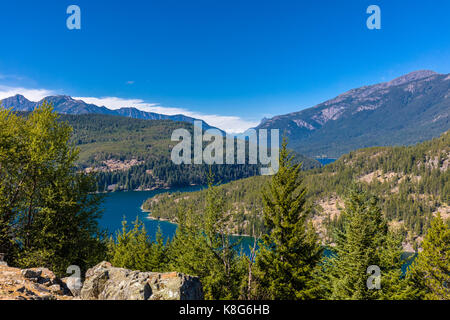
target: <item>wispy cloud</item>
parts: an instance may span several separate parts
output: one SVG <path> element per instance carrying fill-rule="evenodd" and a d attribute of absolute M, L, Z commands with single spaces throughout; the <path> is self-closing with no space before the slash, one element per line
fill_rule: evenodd
<path fill-rule="evenodd" d="M 20 94 L 24 96 L 31 101 L 38 101 L 42 99 L 47 96 L 56 94 L 56 92 L 51 90 L 43 89 L 30 89 L 19 87 L 13 87 L 0 85 L 0 100 L 3 99 L 13 96 L 17 94 Z"/>
<path fill-rule="evenodd" d="M 255 127 L 260 122 L 248 120 L 235 116 L 227 116 L 215 114 L 206 114 L 193 111 L 182 108 L 167 107 L 154 103 L 149 103 L 139 99 L 124 99 L 116 97 L 106 97 L 102 98 L 92 97 L 76 97 L 76 98 L 95 105 L 102 106 L 112 109 L 117 109 L 125 107 L 132 107 L 144 111 L 170 115 L 182 114 L 191 117 L 203 120 L 212 126 L 217 127 L 229 133 L 241 133 L 251 127 Z"/>
<path fill-rule="evenodd" d="M 133 107 L 143 111 L 158 113 L 168 115 L 182 114 L 191 117 L 203 120 L 212 126 L 217 127 L 231 134 L 243 132 L 249 128 L 255 126 L 260 122 L 244 119 L 236 116 L 232 116 L 215 114 L 206 114 L 182 108 L 170 107 L 162 106 L 157 103 L 152 103 L 139 99 L 125 99 L 117 97 L 73 97 L 77 99 L 100 106 L 104 106 L 110 109 L 117 109 L 125 107 Z M 31 101 L 38 101 L 49 95 L 63 94 L 54 90 L 42 89 L 33 89 L 17 87 L 4 86 L 0 85 L 0 100 L 6 98 L 19 94 L 24 96 Z"/>

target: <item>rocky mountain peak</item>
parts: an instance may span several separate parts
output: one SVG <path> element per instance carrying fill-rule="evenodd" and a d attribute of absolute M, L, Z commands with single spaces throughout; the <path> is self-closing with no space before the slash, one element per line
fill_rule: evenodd
<path fill-rule="evenodd" d="M 19 94 L 15 94 L 17 95 L 13 96 L 14 99 L 21 102 L 28 101 L 28 99 L 26 99 L 23 95 Z"/>
<path fill-rule="evenodd" d="M 390 85 L 400 85 L 413 81 L 415 81 L 430 77 L 431 76 L 439 74 L 431 70 L 418 70 L 399 77 L 394 79 L 387 83 Z"/>
<path fill-rule="evenodd" d="M 355 149 L 373 146 L 399 144 L 413 144 L 439 135 L 448 128 L 450 85 L 449 79 L 450 75 L 442 75 L 430 70 L 418 70 L 399 77 L 390 81 L 361 87 L 350 90 L 332 99 L 307 109 L 283 115 L 276 116 L 260 124 L 257 129 L 283 128 L 287 134 L 293 149 L 302 154 L 313 156 L 325 154 L 332 158 Z"/>

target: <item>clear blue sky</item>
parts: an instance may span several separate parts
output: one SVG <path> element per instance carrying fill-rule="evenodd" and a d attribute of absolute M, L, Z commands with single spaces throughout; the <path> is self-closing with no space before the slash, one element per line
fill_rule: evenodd
<path fill-rule="evenodd" d="M 180 108 L 197 113 L 239 117 L 247 121 L 258 121 L 264 116 L 281 114 L 300 110 L 333 97 L 351 88 L 384 81 L 418 69 L 430 69 L 443 73 L 450 73 L 450 0 L 419 1 L 415 0 L 311 0 L 307 1 L 259 0 L 163 0 L 155 1 L 133 0 L 119 1 L 90 0 L 26 1 L 16 0 L 0 2 L 0 85 L 33 89 L 45 89 L 78 97 L 117 97 L 125 99 L 139 99 L 165 107 Z M 81 7 L 82 29 L 77 32 L 66 29 L 66 9 L 71 3 Z M 368 30 L 366 26 L 366 8 L 371 4 L 380 5 L 382 15 L 382 30 Z"/>

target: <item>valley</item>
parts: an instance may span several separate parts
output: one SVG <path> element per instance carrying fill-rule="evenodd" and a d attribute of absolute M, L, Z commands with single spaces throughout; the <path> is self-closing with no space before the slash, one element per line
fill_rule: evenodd
<path fill-rule="evenodd" d="M 307 196 L 312 213 L 312 221 L 319 233 L 323 244 L 331 244 L 334 236 L 329 232 L 340 223 L 340 213 L 344 206 L 344 197 L 355 184 L 379 198 L 383 213 L 390 222 L 391 227 L 401 229 L 405 238 L 404 249 L 411 251 L 420 245 L 421 237 L 429 226 L 430 218 L 440 212 L 442 217 L 450 223 L 450 171 L 448 170 L 450 158 L 450 130 L 438 138 L 409 147 L 375 147 L 357 150 L 343 156 L 336 161 L 324 167 L 301 172 L 301 178 L 308 192 Z M 261 190 L 271 177 L 255 176 L 216 187 L 226 201 L 227 214 L 231 217 L 229 232 L 254 236 L 263 233 Z M 151 216 L 176 221 L 176 210 L 190 211 L 199 215 L 205 204 L 205 190 L 186 194 L 168 194 L 160 195 L 146 201 L 144 208 L 151 211 Z"/>

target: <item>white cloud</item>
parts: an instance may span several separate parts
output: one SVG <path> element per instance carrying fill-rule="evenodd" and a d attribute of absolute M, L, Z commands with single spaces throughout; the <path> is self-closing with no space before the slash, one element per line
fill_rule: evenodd
<path fill-rule="evenodd" d="M 249 121 L 236 116 L 227 116 L 212 114 L 205 114 L 196 112 L 181 108 L 165 107 L 155 103 L 148 103 L 140 99 L 124 99 L 116 97 L 106 97 L 102 98 L 90 97 L 77 97 L 74 99 L 79 99 L 92 104 L 100 106 L 104 106 L 110 109 L 119 109 L 125 107 L 133 107 L 143 111 L 158 113 L 168 115 L 182 114 L 191 117 L 203 120 L 212 126 L 217 127 L 229 133 L 241 133 L 249 128 L 254 127 L 259 124 L 259 121 Z"/>
<path fill-rule="evenodd" d="M 29 89 L 18 87 L 14 87 L 4 86 L 0 85 L 0 100 L 3 99 L 16 95 L 16 94 L 20 94 L 26 97 L 28 100 L 33 101 L 38 101 L 49 95 L 54 95 L 55 93 L 54 91 L 45 89 Z"/>
<path fill-rule="evenodd" d="M 100 98 L 94 97 L 73 97 L 77 99 L 100 106 L 104 106 L 110 109 L 117 109 L 125 107 L 133 107 L 143 111 L 158 113 L 168 115 L 182 114 L 191 117 L 203 120 L 212 126 L 217 127 L 229 133 L 241 133 L 249 128 L 257 126 L 259 121 L 246 120 L 236 116 L 228 116 L 213 114 L 205 114 L 181 108 L 168 107 L 162 106 L 156 103 L 149 103 L 141 99 L 125 99 L 117 97 L 104 97 Z M 42 89 L 31 89 L 19 87 L 0 86 L 0 100 L 6 98 L 19 94 L 24 96 L 31 101 L 38 101 L 47 96 L 61 94 L 61 93 L 52 90 Z"/>

